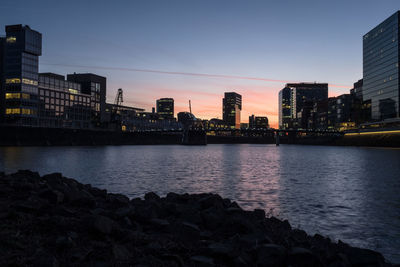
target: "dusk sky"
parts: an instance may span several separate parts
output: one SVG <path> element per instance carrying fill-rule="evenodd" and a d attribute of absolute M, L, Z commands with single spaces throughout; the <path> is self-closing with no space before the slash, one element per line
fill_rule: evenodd
<path fill-rule="evenodd" d="M 362 36 L 400 8 L 400 0 L 316 1 L 283 0 L 279 1 L 170 1 L 32 1 L 2 0 L 0 4 L 0 35 L 4 35 L 4 26 L 10 24 L 26 24 L 43 34 L 43 54 L 40 58 L 40 71 L 64 74 L 75 72 L 91 72 L 107 77 L 107 102 L 113 102 L 118 88 L 124 88 L 124 104 L 151 110 L 157 98 L 170 97 L 175 98 L 175 113 L 188 110 L 188 100 L 191 99 L 193 113 L 200 118 L 222 118 L 222 98 L 225 91 L 234 91 L 240 93 L 243 99 L 242 122 L 248 122 L 248 115 L 268 116 L 272 126 L 276 128 L 278 119 L 278 93 L 286 82 L 329 82 L 329 96 L 347 93 L 354 83 L 362 77 Z M 136 70 L 153 70 L 156 72 L 142 72 Z M 191 73 L 195 75 L 183 75 L 178 73 Z"/>

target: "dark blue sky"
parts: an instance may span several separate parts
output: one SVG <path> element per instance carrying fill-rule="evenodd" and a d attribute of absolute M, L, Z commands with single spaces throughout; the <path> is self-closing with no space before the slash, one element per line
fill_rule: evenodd
<path fill-rule="evenodd" d="M 40 60 L 40 70 L 64 74 L 72 72 L 94 72 L 108 77 L 108 100 L 112 102 L 117 89 L 123 87 L 127 104 L 131 104 L 149 109 L 158 97 L 175 97 L 178 111 L 187 109 L 187 100 L 191 97 L 195 114 L 204 118 L 221 117 L 221 99 L 224 91 L 237 91 L 243 95 L 243 122 L 248 114 L 268 115 L 274 124 L 277 119 L 277 93 L 283 86 L 285 82 L 273 82 L 174 75 L 91 68 L 97 66 L 109 68 L 129 68 L 256 77 L 288 81 L 315 81 L 350 86 L 362 76 L 362 35 L 388 17 L 400 8 L 400 0 L 318 1 L 283 0 L 279 1 L 203 1 L 56 1 L 34 1 L 2 0 L 0 4 L 0 25 L 4 34 L 4 24 L 26 24 L 43 33 L 43 55 Z M 348 88 L 330 87 L 330 96 L 348 92 Z M 49 64 L 74 65 L 76 67 L 54 66 Z"/>

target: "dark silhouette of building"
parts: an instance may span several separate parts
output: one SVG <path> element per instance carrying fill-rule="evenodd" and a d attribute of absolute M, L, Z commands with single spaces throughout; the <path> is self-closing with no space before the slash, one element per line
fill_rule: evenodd
<path fill-rule="evenodd" d="M 250 117 L 249 115 L 249 128 L 256 129 L 264 129 L 269 127 L 268 119 L 267 117 L 251 115 Z"/>
<path fill-rule="evenodd" d="M 312 129 L 319 130 L 324 130 L 328 128 L 327 126 L 328 106 L 328 99 L 327 99 L 319 101 L 315 102 L 314 101 L 313 109 L 311 113 L 311 123 L 309 123 L 309 127 Z"/>
<path fill-rule="evenodd" d="M 5 47 L 6 39 L 5 37 L 0 37 L 0 123 L 2 123 L 4 118 L 4 105 L 5 95 L 3 87 L 4 87 L 4 51 Z"/>
<path fill-rule="evenodd" d="M 294 124 L 295 128 L 305 129 L 309 129 L 310 127 L 310 120 L 312 121 L 311 117 L 313 108 L 314 106 L 314 102 L 312 101 L 303 101 L 301 110 L 298 113 L 297 111 L 296 119 L 294 119 Z"/>
<path fill-rule="evenodd" d="M 251 114 L 253 115 L 249 116 L 249 122 L 248 127 L 251 128 L 255 128 L 255 115 Z"/>
<path fill-rule="evenodd" d="M 100 127 L 106 120 L 106 79 L 105 77 L 90 73 L 81 73 L 79 74 L 75 73 L 73 74 L 68 74 L 67 79 L 68 81 L 81 84 L 81 89 L 82 93 L 90 95 L 91 99 L 91 116 L 92 124 L 96 127 Z"/>
<path fill-rule="evenodd" d="M 371 119 L 376 121 L 391 118 L 398 118 L 400 109 L 399 104 L 400 89 L 399 84 L 399 64 L 400 46 L 399 42 L 400 12 L 399 10 L 363 36 L 363 87 L 362 89 L 363 101 L 370 101 L 371 111 Z"/>
<path fill-rule="evenodd" d="M 292 95 L 292 91 L 290 87 L 286 87 L 279 91 L 279 104 L 278 102 L 279 108 L 279 128 L 281 129 L 285 129 L 290 128 L 291 124 L 291 118 L 292 120 L 291 111 Z"/>
<path fill-rule="evenodd" d="M 6 34 L 5 41 L 3 37 L 0 47 L 2 51 L 3 63 L 1 68 L 2 72 L 2 81 L 1 91 L 4 120 L 5 122 L 19 125 L 36 126 L 38 122 L 38 64 L 42 46 L 42 34 L 33 30 L 28 26 L 18 25 L 10 25 L 5 27 Z"/>
<path fill-rule="evenodd" d="M 281 129 L 294 128 L 302 128 L 307 129 L 312 126 L 310 123 L 313 113 L 314 103 L 328 99 L 328 83 L 288 83 L 279 93 L 279 126 Z"/>
<path fill-rule="evenodd" d="M 174 119 L 174 99 L 172 98 L 161 98 L 156 101 L 156 104 L 157 114 L 159 114 L 160 118 L 165 119 Z"/>
<path fill-rule="evenodd" d="M 292 93 L 291 102 L 292 100 L 291 107 L 292 118 L 296 118 L 297 114 L 301 111 L 305 102 L 316 101 L 324 100 L 328 98 L 328 83 L 287 83 L 286 87 L 290 88 Z"/>
<path fill-rule="evenodd" d="M 241 118 L 240 116 L 240 112 L 242 108 L 242 97 L 241 95 L 234 92 L 225 92 L 223 100 L 223 119 L 225 122 L 229 127 L 239 129 L 240 127 L 240 122 Z"/>

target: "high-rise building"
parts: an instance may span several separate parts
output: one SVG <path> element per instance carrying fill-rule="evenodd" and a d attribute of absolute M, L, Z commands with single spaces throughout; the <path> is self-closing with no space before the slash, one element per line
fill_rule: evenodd
<path fill-rule="evenodd" d="M 249 128 L 255 128 L 255 116 L 253 113 L 250 117 L 249 115 Z"/>
<path fill-rule="evenodd" d="M 239 129 L 240 127 L 240 112 L 242 108 L 242 97 L 241 95 L 234 92 L 225 92 L 223 100 L 223 119 L 227 125 L 228 125 L 232 128 Z"/>
<path fill-rule="evenodd" d="M 3 38 L 2 53 L 3 57 L 2 72 L 3 85 L 0 87 L 3 105 L 4 122 L 20 125 L 36 126 L 38 122 L 38 61 L 41 54 L 42 42 L 42 34 L 33 30 L 29 26 L 17 25 L 10 25 L 5 27 L 6 34 L 5 43 Z"/>
<path fill-rule="evenodd" d="M 398 118 L 400 109 L 399 102 L 400 93 L 399 80 L 399 51 L 400 47 L 399 43 L 400 12 L 399 10 L 363 36 L 363 101 L 370 101 L 371 107 L 371 120 L 383 120 L 389 118 Z"/>
<path fill-rule="evenodd" d="M 3 88 L 4 84 L 4 61 L 3 63 L 4 57 L 4 51 L 6 40 L 6 38 L 4 37 L 0 37 L 0 123 L 4 122 L 3 121 L 4 113 L 4 104 L 5 96 Z"/>
<path fill-rule="evenodd" d="M 279 128 L 281 129 L 285 129 L 290 128 L 290 124 L 292 116 L 291 115 L 291 102 L 292 93 L 290 88 L 286 87 L 279 91 L 279 104 L 278 102 L 279 108 Z"/>
<path fill-rule="evenodd" d="M 279 93 L 279 127 L 283 129 L 295 127 L 309 128 L 307 126 L 313 105 L 314 102 L 325 100 L 328 98 L 328 83 L 288 83 Z"/>
<path fill-rule="evenodd" d="M 72 74 L 67 74 L 67 81 L 81 84 L 81 91 L 83 94 L 87 94 L 91 96 L 92 123 L 96 126 L 100 126 L 106 119 L 106 79 L 105 77 L 90 73 L 81 73 L 79 74 L 76 73 Z"/>
<path fill-rule="evenodd" d="M 291 112 L 292 118 L 296 118 L 297 114 L 302 110 L 304 103 L 311 101 L 315 102 L 316 101 L 320 101 L 328 98 L 328 83 L 289 83 L 285 86 L 291 89 Z"/>
<path fill-rule="evenodd" d="M 161 98 L 156 101 L 156 110 L 158 115 L 163 119 L 174 119 L 174 99 L 172 98 Z"/>

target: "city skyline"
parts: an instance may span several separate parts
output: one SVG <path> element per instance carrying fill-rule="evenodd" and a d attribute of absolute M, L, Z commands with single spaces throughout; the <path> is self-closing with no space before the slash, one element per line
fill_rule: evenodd
<path fill-rule="evenodd" d="M 160 2 L 135 3 L 122 7 L 114 7 L 107 16 L 105 10 L 107 6 L 95 8 L 97 15 L 84 15 L 89 7 L 85 3 L 79 10 L 73 8 L 73 1 L 55 6 L 39 0 L 36 7 L 22 8 L 32 4 L 24 1 L 5 1 L 0 6 L 10 11 L 0 18 L 1 25 L 25 23 L 43 33 L 44 51 L 39 63 L 40 72 L 54 72 L 64 75 L 73 71 L 94 73 L 108 77 L 107 101 L 111 103 L 120 87 L 125 91 L 125 104 L 149 110 L 155 106 L 156 99 L 170 97 L 175 99 L 175 113 L 188 110 L 188 99 L 192 100 L 193 113 L 198 117 L 208 119 L 215 117 L 221 118 L 223 92 L 234 91 L 243 96 L 242 122 L 246 122 L 249 115 L 268 116 L 272 127 L 278 127 L 278 93 L 286 82 L 329 82 L 329 96 L 336 96 L 347 92 L 358 79 L 362 78 L 362 37 L 374 26 L 398 10 L 399 4 L 390 0 L 383 8 L 374 1 L 356 1 L 350 4 L 340 1 L 329 7 L 310 0 L 303 5 L 293 4 L 287 11 L 283 4 L 255 2 L 251 4 L 235 2 L 220 2 L 214 5 L 209 2 L 188 6 L 177 0 L 167 7 Z M 285 15 L 314 14 L 314 19 L 306 21 L 302 16 L 295 16 L 297 22 L 287 21 L 272 13 L 286 11 Z M 158 16 L 166 25 L 151 20 Z M 155 72 L 135 72 L 131 69 L 148 70 Z M 64 20 L 69 13 L 74 20 Z M 56 28 L 61 23 L 67 24 L 62 28 Z M 106 21 L 101 21 L 100 17 L 107 17 Z M 327 49 L 331 56 L 324 55 Z M 260 78 L 265 80 L 250 79 L 246 78 Z M 339 84 L 345 87 L 332 87 Z M 50 19 L 54 25 L 47 24 Z M 202 21 L 206 16 L 209 21 Z M 239 18 L 235 21 L 231 16 Z M 353 26 L 347 29 L 345 25 Z"/>

